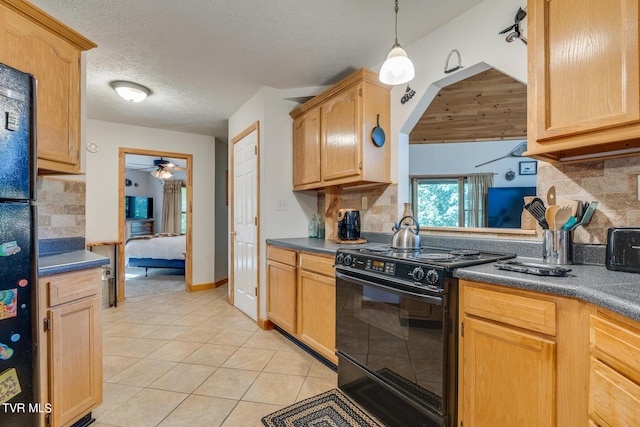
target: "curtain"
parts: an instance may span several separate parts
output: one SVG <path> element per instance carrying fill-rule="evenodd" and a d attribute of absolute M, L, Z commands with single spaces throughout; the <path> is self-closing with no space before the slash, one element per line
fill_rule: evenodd
<path fill-rule="evenodd" d="M 494 174 L 492 173 L 482 173 L 478 174 L 472 174 L 467 177 L 467 181 L 469 188 L 469 227 L 485 227 L 488 225 L 487 210 L 486 208 L 488 188 L 492 186 Z"/>
<path fill-rule="evenodd" d="M 181 218 L 182 210 L 181 189 L 183 185 L 183 181 L 179 180 L 165 180 L 163 187 L 162 229 L 163 233 L 181 233 Z"/>

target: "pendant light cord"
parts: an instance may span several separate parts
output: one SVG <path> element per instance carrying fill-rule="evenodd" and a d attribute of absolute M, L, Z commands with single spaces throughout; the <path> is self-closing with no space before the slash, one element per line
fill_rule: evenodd
<path fill-rule="evenodd" d="M 398 0 L 395 0 L 395 9 L 394 7 L 395 13 L 395 43 L 397 46 L 398 42 L 397 32 L 398 12 L 399 9 L 398 4 Z"/>

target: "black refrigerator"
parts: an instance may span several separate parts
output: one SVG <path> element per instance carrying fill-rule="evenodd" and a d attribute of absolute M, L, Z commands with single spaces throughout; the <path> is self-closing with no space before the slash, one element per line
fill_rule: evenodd
<path fill-rule="evenodd" d="M 35 198 L 36 168 L 35 107 L 36 83 L 34 77 L 0 63 L 0 426 L 29 426 L 38 424 L 39 412 L 46 410 L 46 405 L 36 403 L 36 329 L 37 240 L 36 235 L 37 223 Z"/>

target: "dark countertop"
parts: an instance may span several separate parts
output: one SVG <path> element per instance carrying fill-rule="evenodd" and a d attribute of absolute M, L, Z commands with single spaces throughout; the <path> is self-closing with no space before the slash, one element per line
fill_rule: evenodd
<path fill-rule="evenodd" d="M 73 251 L 50 255 L 40 256 L 38 262 L 38 276 L 45 276 L 73 271 L 102 266 L 110 263 L 110 258 L 85 250 Z"/>
<path fill-rule="evenodd" d="M 600 265 L 567 265 L 563 267 L 573 270 L 564 277 L 554 277 L 540 276 L 510 271 L 500 270 L 491 263 L 454 270 L 454 277 L 522 289 L 575 298 L 600 306 L 640 322 L 640 274 L 611 271 Z M 542 263 L 542 259 L 517 257 L 518 261 L 534 263 Z"/>
<path fill-rule="evenodd" d="M 85 250 L 85 241 L 83 237 L 68 238 L 44 239 L 39 240 L 38 276 L 45 276 L 73 271 L 102 266 L 110 263 L 110 258 Z"/>
<path fill-rule="evenodd" d="M 469 267 L 456 269 L 454 273 L 454 277 L 562 296 L 576 298 L 610 310 L 640 322 L 640 274 L 619 272 L 607 270 L 603 264 L 577 264 L 561 266 L 572 270 L 566 277 L 554 277 L 540 276 L 497 269 L 492 263 Z M 340 244 L 329 240 L 309 238 L 288 238 L 284 239 L 267 239 L 267 243 L 295 250 L 334 254 L 339 247 L 362 247 L 368 244 L 352 245 Z M 469 245 L 478 250 L 521 253 L 519 245 L 529 254 L 541 253 L 537 246 L 531 247 L 531 243 L 501 241 L 499 246 L 494 241 L 475 239 Z M 465 242 L 441 239 L 435 242 L 426 241 L 422 244 L 456 248 L 467 246 Z M 584 252 L 590 251 L 596 254 L 591 259 L 603 259 L 602 253 L 603 247 L 588 248 Z M 518 262 L 542 263 L 541 258 L 529 257 L 517 257 Z M 383 236 L 382 240 L 376 238 L 370 239 L 370 245 L 391 240 Z M 456 245 L 448 245 L 455 241 Z"/>

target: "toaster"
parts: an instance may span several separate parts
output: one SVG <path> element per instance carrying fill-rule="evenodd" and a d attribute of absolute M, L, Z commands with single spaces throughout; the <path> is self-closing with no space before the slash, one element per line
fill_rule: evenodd
<path fill-rule="evenodd" d="M 606 258 L 606 268 L 611 270 L 640 273 L 640 228 L 629 228 L 609 228 L 607 235 Z"/>

